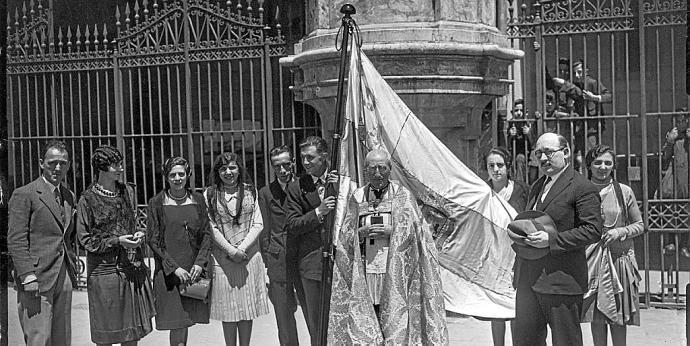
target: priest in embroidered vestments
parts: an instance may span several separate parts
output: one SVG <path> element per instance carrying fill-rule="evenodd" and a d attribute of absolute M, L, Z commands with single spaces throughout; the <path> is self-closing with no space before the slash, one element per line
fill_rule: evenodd
<path fill-rule="evenodd" d="M 371 151 L 366 157 L 364 170 L 369 183 L 354 191 L 349 201 L 343 225 L 336 241 L 336 250 L 330 314 L 328 344 L 418 344 L 431 345 L 448 344 L 448 336 L 437 252 L 429 229 L 411 192 L 394 181 L 390 181 L 391 161 L 388 153 L 379 149 Z"/>

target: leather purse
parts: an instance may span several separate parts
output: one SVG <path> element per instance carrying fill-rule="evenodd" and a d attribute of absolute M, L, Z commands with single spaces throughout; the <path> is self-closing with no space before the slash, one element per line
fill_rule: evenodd
<path fill-rule="evenodd" d="M 208 278 L 202 278 L 197 281 L 191 284 L 185 285 L 180 287 L 180 295 L 186 297 L 206 301 L 209 297 L 210 290 L 211 288 L 212 280 Z"/>

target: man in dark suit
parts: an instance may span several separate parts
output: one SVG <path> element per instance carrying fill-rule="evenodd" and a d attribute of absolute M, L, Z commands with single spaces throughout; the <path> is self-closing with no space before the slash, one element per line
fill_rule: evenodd
<path fill-rule="evenodd" d="M 9 203 L 8 249 L 14 263 L 19 315 L 26 345 L 71 345 L 71 313 L 72 289 L 76 288 L 77 280 L 73 264 L 76 259 L 74 252 L 75 237 L 74 220 L 75 196 L 63 182 L 70 164 L 68 151 L 64 143 L 59 141 L 52 141 L 46 144 L 43 158 L 39 160 L 42 176 L 30 183 L 15 190 Z"/>
<path fill-rule="evenodd" d="M 286 206 L 287 214 L 286 232 L 294 239 L 297 249 L 297 269 L 305 294 L 306 299 L 305 303 L 307 312 L 306 320 L 313 346 L 318 344 L 318 321 L 320 305 L 321 283 L 321 235 L 326 215 L 334 209 L 337 197 L 331 196 L 325 196 L 326 183 L 337 183 L 338 179 L 337 171 L 328 172 L 329 160 L 328 146 L 324 139 L 315 136 L 311 136 L 304 139 L 299 145 L 301 162 L 305 169 L 306 173 L 288 185 Z"/>
<path fill-rule="evenodd" d="M 553 345 L 582 345 L 582 336 L 580 326 L 580 314 L 583 302 L 583 295 L 587 290 L 588 273 L 585 252 L 585 246 L 600 240 L 602 224 L 599 193 L 592 184 L 568 165 L 571 154 L 571 150 L 567 141 L 563 136 L 552 133 L 545 133 L 537 140 L 535 153 L 540 162 L 540 170 L 544 175 L 532 185 L 528 200 L 528 207 L 534 210 L 543 211 L 554 220 L 558 232 L 550 234 L 544 231 L 539 231 L 528 235 L 525 244 L 538 248 L 549 248 L 548 254 L 535 260 L 529 260 L 516 256 L 515 277 L 516 299 L 516 317 L 512 324 L 513 339 L 514 345 L 546 345 L 547 323 L 551 329 Z"/>
<path fill-rule="evenodd" d="M 267 186 L 263 187 L 258 193 L 259 203 L 263 219 L 264 228 L 259 239 L 261 251 L 269 278 L 268 292 L 275 311 L 280 345 L 299 345 L 296 323 L 294 315 L 297 305 L 295 298 L 296 293 L 303 307 L 305 303 L 304 291 L 297 272 L 296 251 L 297 244 L 285 231 L 286 215 L 287 186 L 294 180 L 294 159 L 290 150 L 287 146 L 278 146 L 269 152 L 270 161 L 274 171 L 276 179 Z M 302 309 L 306 320 L 308 320 L 307 309 Z"/>

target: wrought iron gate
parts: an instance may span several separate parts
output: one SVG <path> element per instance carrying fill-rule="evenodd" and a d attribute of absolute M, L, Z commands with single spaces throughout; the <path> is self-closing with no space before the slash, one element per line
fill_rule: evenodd
<path fill-rule="evenodd" d="M 296 106 L 288 90 L 291 74 L 279 66 L 278 59 L 286 54 L 287 45 L 278 22 L 272 28 L 265 24 L 263 2 L 194 0 L 136 1 L 132 7 L 118 8 L 114 16 L 116 33 L 108 32 L 108 25 L 52 28 L 49 9 L 43 7 L 43 1 L 32 1 L 11 15 L 8 45 L 8 111 L 11 166 L 9 170 L 11 187 L 21 186 L 38 176 L 39 144 L 50 138 L 64 139 L 71 148 L 73 163 L 68 180 L 78 194 L 93 181 L 95 172 L 90 168 L 90 152 L 103 142 L 117 145 L 125 155 L 126 179 L 136 184 L 140 205 L 164 187 L 160 166 L 165 158 L 175 155 L 186 156 L 194 165 L 192 187 L 205 187 L 213 158 L 222 151 L 232 151 L 241 155 L 251 177 L 260 187 L 270 179 L 266 152 L 275 144 L 288 144 L 294 148 L 301 137 L 320 132 L 319 120 L 314 110 L 304 105 Z"/>
<path fill-rule="evenodd" d="M 565 135 L 574 147 L 573 166 L 584 172 L 584 154 L 594 144 L 609 144 L 616 153 L 616 178 L 632 187 L 639 202 L 648 233 L 636 239 L 637 260 L 644 272 L 643 300 L 648 305 L 681 306 L 690 267 L 688 208 L 688 160 L 690 154 L 684 129 L 688 127 L 688 97 L 685 90 L 685 44 L 687 29 L 687 2 L 678 0 L 641 0 L 509 1 L 508 33 L 514 46 L 525 51 L 525 59 L 513 67 L 512 77 L 521 82 L 513 87 L 512 96 L 504 100 L 503 109 L 512 110 L 516 99 L 524 99 L 524 118 L 515 118 L 512 111 L 506 111 L 506 120 L 500 128 L 499 140 L 511 147 L 516 159 L 516 173 L 528 182 L 536 178 L 537 169 L 530 157 L 530 146 L 540 133 L 553 130 Z M 574 66 L 579 59 L 590 82 L 583 81 L 584 89 L 596 96 L 584 96 L 580 102 L 574 101 L 567 93 L 567 83 L 576 81 Z M 565 86 L 553 85 L 554 77 L 566 80 Z M 667 140 L 667 133 L 675 127 L 679 133 L 677 139 L 672 132 Z M 525 125 L 530 133 L 522 134 Z"/>
<path fill-rule="evenodd" d="M 9 184 L 12 189 L 27 183 L 39 175 L 40 146 L 48 139 L 57 138 L 64 140 L 71 149 L 72 166 L 67 181 L 78 195 L 96 178 L 90 164 L 90 153 L 101 144 L 117 145 L 125 157 L 126 180 L 137 185 L 139 227 L 145 227 L 146 202 L 165 186 L 160 167 L 165 159 L 172 156 L 185 156 L 193 166 L 192 187 L 199 189 L 205 187 L 214 156 L 225 150 L 240 154 L 251 179 L 260 187 L 270 180 L 267 151 L 275 145 L 286 144 L 295 149 L 300 138 L 321 133 L 318 115 L 311 107 L 295 103 L 288 89 L 293 76 L 279 66 L 278 59 L 286 54 L 287 45 L 278 22 L 273 28 L 265 24 L 263 2 L 253 9 L 249 1 L 226 2 L 203 0 L 136 1 L 115 13 L 115 36 L 106 25 L 53 28 L 50 10 L 32 0 L 8 19 L 8 94 Z"/>

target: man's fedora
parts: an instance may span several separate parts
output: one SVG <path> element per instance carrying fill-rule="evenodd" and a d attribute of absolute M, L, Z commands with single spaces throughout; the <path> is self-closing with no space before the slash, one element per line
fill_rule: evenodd
<path fill-rule="evenodd" d="M 552 218 L 547 214 L 541 211 L 531 210 L 520 212 L 508 226 L 507 231 L 509 236 L 513 242 L 512 247 L 518 256 L 524 259 L 535 260 L 545 256 L 549 253 L 549 247 L 539 248 L 528 245 L 525 242 L 527 235 L 538 231 L 544 231 L 549 234 L 550 238 L 557 235 L 557 228 Z"/>

